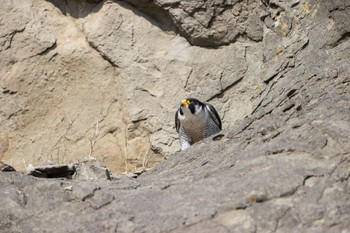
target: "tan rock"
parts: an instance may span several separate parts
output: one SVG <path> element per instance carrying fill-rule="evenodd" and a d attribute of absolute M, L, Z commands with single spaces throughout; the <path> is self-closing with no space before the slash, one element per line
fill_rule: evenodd
<path fill-rule="evenodd" d="M 250 81 L 243 79 L 246 74 L 252 72 L 245 58 L 255 45 L 245 44 L 234 44 L 221 48 L 213 49 L 191 46 L 187 40 L 171 31 L 163 31 L 162 24 L 124 3 L 109 2 L 97 4 L 84 2 L 52 3 L 32 0 L 24 4 L 6 1 L 6 7 L 0 9 L 2 19 L 5 23 L 6 31 L 1 32 L 2 37 L 0 69 L 1 80 L 0 119 L 3 131 L 8 134 L 8 148 L 3 154 L 3 159 L 18 170 L 24 170 L 28 164 L 41 165 L 50 160 L 54 163 L 71 163 L 79 161 L 87 156 L 93 156 L 107 165 L 114 172 L 134 172 L 149 168 L 163 160 L 163 156 L 171 154 L 180 149 L 174 125 L 174 114 L 181 99 L 189 96 L 196 97 L 204 101 L 210 100 L 223 118 L 224 128 L 230 127 L 234 122 L 251 112 L 251 105 L 246 103 L 255 87 L 250 85 Z M 196 15 L 205 23 L 207 15 Z M 16 18 L 13 23 L 3 19 Z"/>

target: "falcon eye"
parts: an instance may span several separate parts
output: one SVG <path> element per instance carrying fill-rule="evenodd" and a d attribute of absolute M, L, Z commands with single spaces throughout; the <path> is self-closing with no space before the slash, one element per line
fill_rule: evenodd
<path fill-rule="evenodd" d="M 187 100 L 186 102 L 188 105 L 192 104 L 192 101 L 191 100 Z"/>

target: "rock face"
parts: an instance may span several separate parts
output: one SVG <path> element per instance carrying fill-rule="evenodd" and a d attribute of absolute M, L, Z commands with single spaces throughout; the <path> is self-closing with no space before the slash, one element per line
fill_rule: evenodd
<path fill-rule="evenodd" d="M 0 173 L 0 232 L 7 232 L 103 232 L 350 232 L 350 69 L 349 62 L 350 52 L 349 29 L 350 3 L 346 1 L 196 1 L 167 0 L 114 2 L 110 1 L 53 1 L 48 2 L 32 0 L 19 3 L 15 1 L 1 1 L 0 53 L 4 59 L 0 59 L 1 87 L 0 121 L 2 126 L 0 138 L 0 155 L 4 161 L 19 170 L 27 163 L 42 163 L 47 160 L 66 163 L 92 155 L 106 164 L 114 171 L 133 171 L 158 163 L 166 154 L 167 160 L 153 170 L 136 177 L 120 176 L 111 181 L 105 179 L 93 181 L 46 179 L 33 177 L 14 172 Z M 194 96 L 202 100 L 208 100 L 216 107 L 223 119 L 224 127 L 222 135 L 204 140 L 184 151 L 173 154 L 179 148 L 173 124 L 173 115 L 179 100 L 185 96 Z"/>
<path fill-rule="evenodd" d="M 4 161 L 12 165 L 18 170 L 24 170 L 28 164 L 42 165 L 48 160 L 58 163 L 73 163 L 89 156 L 93 156 L 106 164 L 115 172 L 133 171 L 153 166 L 163 160 L 164 156 L 170 155 L 179 150 L 179 145 L 173 119 L 181 99 L 188 96 L 196 97 L 204 101 L 209 100 L 219 111 L 223 118 L 224 128 L 232 126 L 236 120 L 242 118 L 251 112 L 253 102 L 249 102 L 258 86 L 263 86 L 258 77 L 263 56 L 260 43 L 251 43 L 251 39 L 215 49 L 193 46 L 189 43 L 190 33 L 185 38 L 176 32 L 180 21 L 169 21 L 159 22 L 135 8 L 123 2 L 112 2 L 90 3 L 82 1 L 53 1 L 49 2 L 32 0 L 24 4 L 14 1 L 2 1 L 1 16 L 2 23 L 0 51 L 3 58 L 0 62 L 1 86 L 1 118 L 0 153 Z M 151 5 L 160 9 L 164 13 L 163 5 Z M 206 41 L 218 41 L 212 39 Z"/>

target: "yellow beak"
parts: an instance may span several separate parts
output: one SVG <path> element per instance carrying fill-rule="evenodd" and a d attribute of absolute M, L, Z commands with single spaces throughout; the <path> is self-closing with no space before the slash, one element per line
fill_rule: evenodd
<path fill-rule="evenodd" d="M 181 101 L 182 105 L 183 105 L 187 107 L 190 103 L 191 102 L 187 100 L 183 100 Z"/>

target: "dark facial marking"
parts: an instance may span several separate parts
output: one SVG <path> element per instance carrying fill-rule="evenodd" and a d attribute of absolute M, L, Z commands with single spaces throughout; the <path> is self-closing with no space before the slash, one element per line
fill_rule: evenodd
<path fill-rule="evenodd" d="M 193 102 L 192 105 L 191 103 L 188 107 L 193 115 L 195 112 L 195 106 Z"/>
<path fill-rule="evenodd" d="M 180 109 L 179 113 L 180 111 L 180 115 L 183 115 L 183 112 L 181 108 Z"/>

